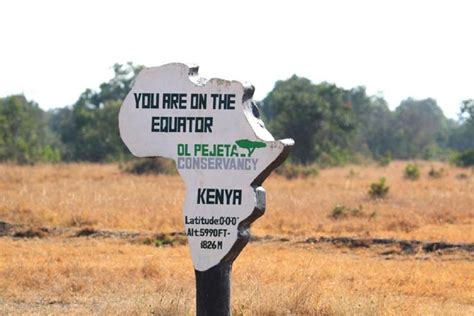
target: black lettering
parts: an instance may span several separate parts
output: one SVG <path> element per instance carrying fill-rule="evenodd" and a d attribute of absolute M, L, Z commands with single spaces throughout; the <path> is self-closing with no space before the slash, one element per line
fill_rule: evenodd
<path fill-rule="evenodd" d="M 159 120 L 160 122 L 160 117 L 154 117 L 156 116 L 152 117 L 152 122 L 151 131 L 154 132 L 160 132 L 160 127 Z"/>
<path fill-rule="evenodd" d="M 169 108 L 170 100 L 170 94 L 168 93 L 164 93 L 162 99 L 163 97 L 162 102 L 162 107 L 163 109 L 168 108 Z"/>
<path fill-rule="evenodd" d="M 169 125 L 168 132 L 177 132 L 177 120 L 175 117 L 174 119 L 170 119 L 169 121 Z"/>
<path fill-rule="evenodd" d="M 150 108 L 150 100 L 151 94 L 147 93 L 145 93 L 144 95 L 143 93 L 142 104 L 142 108 Z"/>
<path fill-rule="evenodd" d="M 165 93 L 164 95 L 163 93 L 162 108 L 165 109 L 186 109 L 186 105 L 187 99 L 186 100 L 187 95 L 184 93 L 178 94 L 180 93 Z"/>
<path fill-rule="evenodd" d="M 202 133 L 204 129 L 203 124 L 204 126 L 204 119 L 200 117 L 197 117 L 196 119 L 195 128 L 195 132 L 198 133 Z"/>
<path fill-rule="evenodd" d="M 233 190 L 234 192 L 233 199 L 234 197 L 232 204 L 234 205 L 238 204 L 236 205 L 241 205 L 242 201 L 242 190 Z"/>
<path fill-rule="evenodd" d="M 224 195 L 226 190 L 217 190 L 216 188 L 215 193 L 216 191 L 215 198 L 215 203 L 213 204 L 224 204 Z M 226 204 L 228 204 L 227 202 Z"/>
<path fill-rule="evenodd" d="M 206 193 L 206 189 L 204 189 L 198 188 L 198 193 L 197 204 L 206 204 L 205 200 L 204 199 L 204 194 Z"/>
<path fill-rule="evenodd" d="M 189 125 L 188 124 L 189 128 L 189 132 L 194 132 L 193 126 L 193 122 L 194 122 L 196 118 L 194 117 L 187 117 L 187 118 Z"/>
<path fill-rule="evenodd" d="M 232 105 L 235 104 L 235 94 L 229 94 L 227 97 L 227 109 L 232 110 L 236 109 L 234 108 L 236 107 Z"/>
<path fill-rule="evenodd" d="M 217 99 L 219 95 L 217 94 L 211 94 L 213 109 L 216 109 L 217 101 Z"/>
<path fill-rule="evenodd" d="M 224 110 L 234 110 L 235 108 L 234 103 L 235 105 L 235 94 L 211 94 L 212 99 L 213 103 L 213 109 Z"/>
<path fill-rule="evenodd" d="M 205 117 L 204 130 L 205 133 L 212 133 L 213 117 Z"/>
<path fill-rule="evenodd" d="M 134 93 L 134 96 L 137 110 L 139 107 L 139 103 L 141 98 L 141 94 L 139 93 Z"/>
<path fill-rule="evenodd" d="M 171 94 L 171 106 L 172 108 L 176 108 L 177 110 L 178 106 L 179 100 L 179 95 L 177 94 Z"/>
<path fill-rule="evenodd" d="M 184 94 L 179 94 L 179 106 L 178 104 L 179 109 L 186 109 L 186 104 L 187 100 L 186 99 L 187 95 L 183 93 Z"/>
<path fill-rule="evenodd" d="M 181 117 L 159 116 L 152 116 L 152 126 L 151 128 L 152 132 L 175 133 L 187 133 L 185 132 L 194 133 L 212 133 L 213 117 Z"/>
<path fill-rule="evenodd" d="M 241 205 L 242 201 L 242 190 L 238 189 L 227 189 L 205 188 L 198 188 L 197 195 L 197 204 L 202 204 L 221 205 L 225 204 L 228 205 Z"/>
<path fill-rule="evenodd" d="M 186 118 L 184 117 L 180 117 L 176 118 L 178 119 L 178 125 L 177 130 L 181 132 L 186 132 Z"/>
<path fill-rule="evenodd" d="M 191 109 L 206 109 L 207 107 L 207 95 L 205 94 L 191 94 L 191 101 L 190 106 L 191 104 Z"/>
<path fill-rule="evenodd" d="M 229 204 L 230 198 L 231 200 L 232 192 L 234 191 L 230 190 L 225 190 L 227 204 Z M 234 202 L 233 204 L 235 204 Z"/>
<path fill-rule="evenodd" d="M 169 123 L 168 125 L 170 118 L 168 117 L 160 117 L 161 132 L 163 132 L 167 133 L 168 131 L 168 127 Z"/>
<path fill-rule="evenodd" d="M 215 201 L 215 197 L 216 189 L 207 189 L 207 194 L 206 198 L 207 200 L 207 204 L 216 204 Z"/>
<path fill-rule="evenodd" d="M 159 108 L 159 94 L 157 93 L 155 94 L 151 94 L 151 99 L 150 108 L 157 109 Z"/>
<path fill-rule="evenodd" d="M 159 93 L 154 93 L 156 94 L 150 93 L 134 93 L 134 96 L 136 108 L 149 109 L 155 109 L 159 108 Z"/>

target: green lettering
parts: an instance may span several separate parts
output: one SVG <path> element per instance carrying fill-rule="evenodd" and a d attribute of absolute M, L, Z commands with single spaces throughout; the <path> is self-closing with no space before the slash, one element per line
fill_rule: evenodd
<path fill-rule="evenodd" d="M 238 153 L 237 145 L 233 144 L 235 145 L 232 145 L 231 150 L 230 157 L 238 157 L 239 154 Z"/>
<path fill-rule="evenodd" d="M 210 145 L 206 144 L 202 144 L 202 155 L 204 156 L 208 156 L 208 146 Z"/>
<path fill-rule="evenodd" d="M 195 144 L 194 147 L 194 156 L 198 156 L 198 152 L 202 151 L 201 150 L 201 144 Z"/>

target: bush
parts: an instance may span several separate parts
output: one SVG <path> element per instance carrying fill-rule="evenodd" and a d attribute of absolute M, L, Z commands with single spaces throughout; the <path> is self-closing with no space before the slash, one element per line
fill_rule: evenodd
<path fill-rule="evenodd" d="M 470 149 L 461 153 L 457 153 L 452 159 L 451 162 L 460 167 L 465 167 L 474 166 L 474 149 Z"/>
<path fill-rule="evenodd" d="M 381 177 L 378 182 L 372 183 L 370 186 L 369 192 L 368 192 L 371 197 L 375 199 L 383 198 L 388 194 L 389 188 L 386 184 L 385 181 L 386 181 L 385 177 Z"/>
<path fill-rule="evenodd" d="M 440 178 L 442 177 L 444 173 L 444 169 L 442 168 L 438 169 L 438 170 L 432 167 L 431 168 L 428 174 L 428 175 L 433 178 Z"/>
<path fill-rule="evenodd" d="M 175 164 L 172 160 L 163 158 L 144 158 L 140 159 L 137 159 L 127 163 L 122 168 L 125 172 L 139 175 L 146 174 L 177 174 L 177 172 Z"/>
<path fill-rule="evenodd" d="M 392 160 L 392 157 L 391 153 L 388 153 L 384 155 L 377 158 L 377 164 L 382 167 L 388 166 Z"/>
<path fill-rule="evenodd" d="M 351 168 L 348 173 L 347 172 L 346 178 L 350 179 L 354 178 L 358 176 L 358 173 Z"/>
<path fill-rule="evenodd" d="M 404 174 L 406 179 L 415 180 L 419 179 L 420 175 L 419 167 L 415 164 L 408 164 L 405 168 Z"/>
<path fill-rule="evenodd" d="M 317 176 L 319 173 L 317 166 L 313 165 L 304 165 L 298 164 L 286 163 L 276 169 L 275 172 L 278 174 L 283 176 L 288 179 L 293 179 L 298 177 L 305 178 L 309 177 L 310 176 Z"/>
<path fill-rule="evenodd" d="M 334 167 L 338 166 L 345 165 L 351 162 L 353 163 L 357 163 L 357 157 L 352 153 L 348 150 L 336 148 L 331 148 L 331 150 L 326 152 L 322 152 L 320 156 L 317 160 L 317 163 L 323 168 L 330 167 Z"/>
<path fill-rule="evenodd" d="M 334 219 L 339 219 L 349 217 L 347 216 L 359 217 L 363 215 L 362 208 L 362 206 L 359 206 L 359 208 L 350 208 L 343 205 L 336 205 L 331 212 L 330 217 Z"/>
<path fill-rule="evenodd" d="M 465 180 L 469 178 L 469 176 L 468 175 L 464 173 L 461 173 L 456 175 L 456 179 L 463 180 Z"/>
<path fill-rule="evenodd" d="M 44 147 L 39 150 L 40 161 L 45 162 L 53 163 L 57 163 L 61 161 L 61 153 L 59 149 L 58 148 L 54 148 L 48 145 Z"/>

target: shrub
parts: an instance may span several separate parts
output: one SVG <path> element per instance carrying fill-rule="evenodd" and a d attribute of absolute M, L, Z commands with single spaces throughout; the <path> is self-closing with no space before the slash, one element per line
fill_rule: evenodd
<path fill-rule="evenodd" d="M 39 161 L 53 163 L 57 163 L 61 161 L 61 153 L 59 149 L 58 148 L 54 148 L 48 145 L 40 149 L 39 148 L 38 155 L 40 158 L 38 158 Z"/>
<path fill-rule="evenodd" d="M 350 208 L 339 204 L 335 206 L 331 212 L 330 216 L 334 219 L 339 219 L 349 217 L 347 216 L 359 217 L 363 215 L 362 208 L 362 206 L 359 206 L 359 208 Z"/>
<path fill-rule="evenodd" d="M 392 156 L 391 153 L 387 153 L 387 154 L 380 156 L 377 160 L 377 164 L 382 167 L 388 166 L 392 160 Z"/>
<path fill-rule="evenodd" d="M 463 180 L 465 180 L 469 178 L 469 176 L 468 175 L 464 173 L 461 173 L 456 175 L 456 179 Z"/>
<path fill-rule="evenodd" d="M 470 149 L 461 153 L 457 153 L 452 159 L 451 162 L 460 167 L 465 167 L 474 166 L 474 149 Z"/>
<path fill-rule="evenodd" d="M 336 147 L 332 147 L 322 153 L 316 161 L 318 165 L 322 168 L 333 167 L 345 165 L 349 163 L 361 163 L 364 157 L 353 152 L 347 149 L 343 149 Z"/>
<path fill-rule="evenodd" d="M 368 192 L 371 197 L 375 199 L 383 198 L 387 195 L 389 190 L 389 186 L 386 185 L 385 181 L 386 181 L 385 177 L 381 177 L 378 182 L 372 183 L 370 186 L 369 192 Z"/>
<path fill-rule="evenodd" d="M 185 235 L 181 233 L 175 233 L 165 234 L 162 233 L 158 234 L 152 238 L 148 238 L 143 241 L 144 244 L 150 245 L 152 244 L 157 247 L 170 246 L 179 245 L 183 245 L 187 243 L 187 239 Z"/>
<path fill-rule="evenodd" d="M 431 168 L 428 174 L 428 175 L 433 178 L 440 178 L 442 177 L 444 173 L 444 169 L 442 168 L 438 169 L 438 170 L 432 167 Z"/>
<path fill-rule="evenodd" d="M 306 165 L 286 163 L 276 169 L 275 172 L 278 174 L 283 176 L 288 179 L 293 179 L 298 177 L 305 178 L 309 177 L 310 176 L 317 176 L 319 173 L 317 166 L 313 165 Z"/>
<path fill-rule="evenodd" d="M 406 179 L 415 180 L 416 180 L 420 177 L 420 173 L 419 168 L 416 164 L 408 164 L 405 168 L 404 174 Z"/>
<path fill-rule="evenodd" d="M 168 245 L 173 245 L 175 240 L 174 239 L 172 236 L 168 235 L 163 235 L 161 236 L 157 236 L 154 243 L 156 247 L 162 247 Z"/>
<path fill-rule="evenodd" d="M 176 174 L 177 172 L 175 164 L 172 160 L 167 159 L 163 158 L 143 158 L 141 159 L 137 159 L 127 163 L 122 168 L 125 172 L 139 175 L 144 174 Z"/>
<path fill-rule="evenodd" d="M 351 168 L 346 176 L 346 178 L 352 179 L 353 178 L 357 177 L 358 175 L 358 173 Z"/>

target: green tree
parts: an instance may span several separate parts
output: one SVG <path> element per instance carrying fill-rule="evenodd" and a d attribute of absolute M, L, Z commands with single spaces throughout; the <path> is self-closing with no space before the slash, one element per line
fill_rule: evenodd
<path fill-rule="evenodd" d="M 14 95 L 0 99 L 0 161 L 10 161 L 22 164 L 33 163 L 40 161 L 58 161 L 60 157 L 59 149 L 56 147 L 57 141 L 49 129 L 47 123 L 48 117 L 46 113 L 40 109 L 36 103 L 27 101 L 23 95 Z"/>
<path fill-rule="evenodd" d="M 464 122 L 464 121 L 468 123 L 469 124 L 474 124 L 474 99 L 470 99 L 462 102 L 462 103 L 459 116 L 461 121 Z"/>
<path fill-rule="evenodd" d="M 356 128 L 354 140 L 351 147 L 353 151 L 361 153 L 365 156 L 380 159 L 384 157 L 390 156 L 393 149 L 394 137 L 394 125 L 395 121 L 393 115 L 388 106 L 386 101 L 382 97 L 376 96 L 368 96 L 364 87 L 356 87 L 349 91 L 350 100 L 352 108 L 356 117 Z"/>
<path fill-rule="evenodd" d="M 470 99 L 462 102 L 459 115 L 459 122 L 451 122 L 451 131 L 448 144 L 450 148 L 454 149 L 458 151 L 465 151 L 474 149 L 474 100 Z"/>
<path fill-rule="evenodd" d="M 406 159 L 418 157 L 423 158 L 435 158 L 446 144 L 449 136 L 448 131 L 448 123 L 441 109 L 433 99 L 416 100 L 409 97 L 407 100 L 402 101 L 400 105 L 395 111 L 395 143 L 393 149 L 394 157 L 399 158 Z"/>
<path fill-rule="evenodd" d="M 78 160 L 98 162 L 116 160 L 129 154 L 120 138 L 118 127 L 118 114 L 121 104 L 131 88 L 134 78 L 143 67 L 129 63 L 125 65 L 114 64 L 114 77 L 110 80 L 101 84 L 98 92 L 88 89 L 83 92 L 75 104 L 70 108 L 61 109 L 53 113 L 51 124 L 52 128 L 59 134 L 64 145 L 65 159 L 70 160 Z"/>
<path fill-rule="evenodd" d="M 261 104 L 269 129 L 277 138 L 286 137 L 292 137 L 297 141 L 292 151 L 292 158 L 295 162 L 307 164 L 316 160 L 331 163 L 347 159 L 349 144 L 352 137 L 351 132 L 354 127 L 354 117 L 351 109 L 347 103 L 345 91 L 332 84 L 324 83 L 316 85 L 305 78 L 300 78 L 295 75 L 287 80 L 277 82 L 274 88 L 262 102 Z"/>

